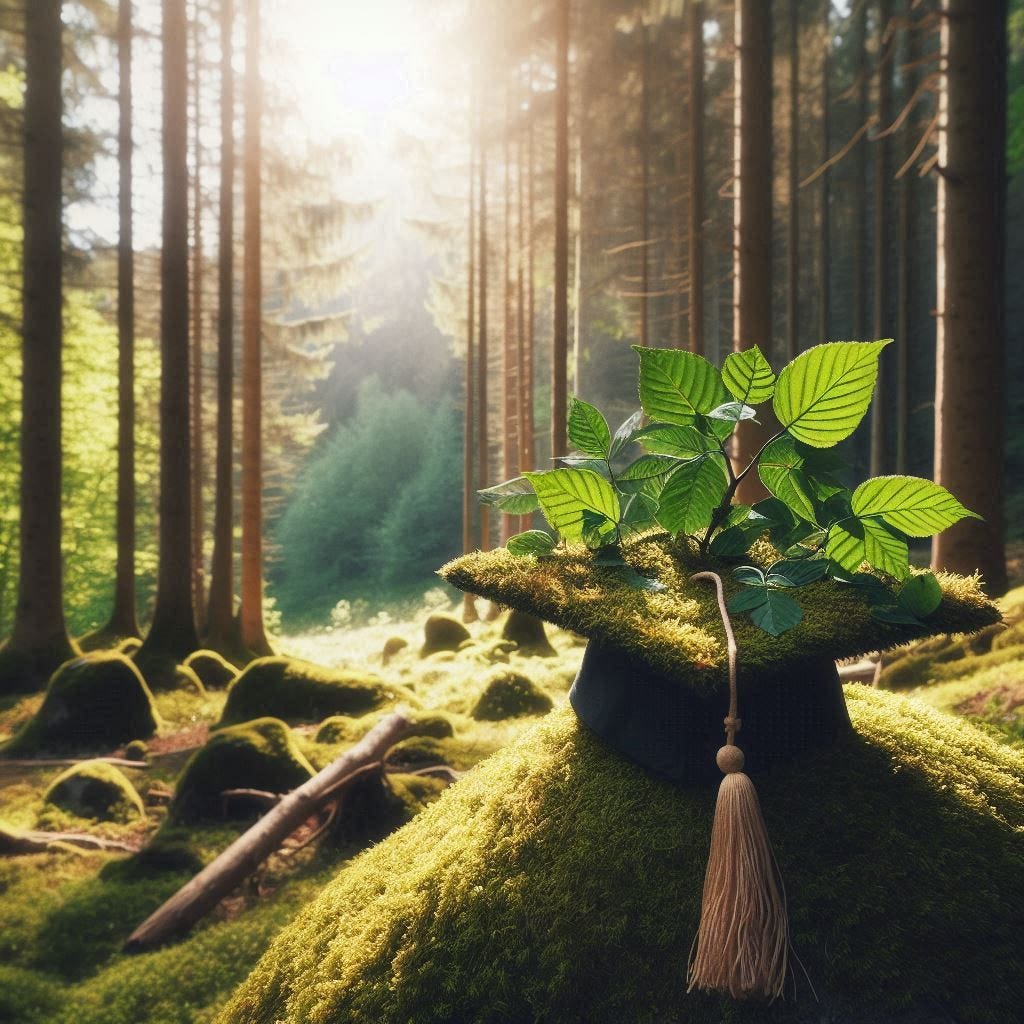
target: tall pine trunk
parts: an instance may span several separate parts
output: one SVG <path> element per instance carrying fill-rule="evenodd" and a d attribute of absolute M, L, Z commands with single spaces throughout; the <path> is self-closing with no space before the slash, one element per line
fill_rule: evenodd
<path fill-rule="evenodd" d="M 533 85 L 532 63 L 529 76 L 530 90 L 526 149 L 527 179 L 526 186 L 527 246 L 525 332 L 524 371 L 523 387 L 524 391 L 523 405 L 524 423 L 522 434 L 523 449 L 522 460 L 522 470 L 533 470 L 535 465 L 534 378 L 535 354 L 535 175 L 534 159 L 535 155 Z"/>
<path fill-rule="evenodd" d="M 191 546 L 191 434 L 189 412 L 189 294 L 187 125 L 188 117 L 187 19 L 184 0 L 163 0 L 163 242 L 161 258 L 161 348 L 159 558 L 156 601 L 152 625 L 136 658 L 152 687 L 174 686 L 174 662 L 181 661 L 198 646 L 192 597 L 190 564 Z"/>
<path fill-rule="evenodd" d="M 644 347 L 649 347 L 650 232 L 651 96 L 651 52 L 650 29 L 642 19 L 638 30 L 642 33 L 641 50 L 641 125 L 639 158 L 641 170 L 640 225 L 641 256 L 639 329 L 639 344 Z"/>
<path fill-rule="evenodd" d="M 819 275 L 818 330 L 817 342 L 830 341 L 831 293 L 830 263 L 831 255 L 830 239 L 831 231 L 831 191 L 830 172 L 827 168 L 822 174 L 820 182 L 818 249 Z M 824 0 L 823 11 L 823 26 L 824 34 L 821 73 L 821 98 L 822 110 L 820 128 L 820 160 L 823 164 L 829 158 L 830 144 L 830 117 L 831 95 L 830 84 L 831 10 L 832 0 Z"/>
<path fill-rule="evenodd" d="M 233 42 L 234 0 L 221 0 L 220 17 L 221 55 L 220 77 L 221 99 L 221 143 L 219 197 L 216 475 L 213 544 L 206 644 L 224 654 L 238 655 L 240 646 L 238 624 L 234 615 L 234 416 L 234 189 L 235 171 Z"/>
<path fill-rule="evenodd" d="M 772 22 L 770 6 L 759 0 L 736 0 L 735 122 L 734 127 L 734 350 L 740 351 L 754 344 L 770 347 L 773 332 L 772 315 Z M 737 425 L 733 455 L 741 469 L 751 461 L 772 432 L 767 416 L 762 424 L 746 421 Z M 768 495 L 755 473 L 749 473 L 738 490 L 739 500 L 749 503 Z"/>
<path fill-rule="evenodd" d="M 262 127 L 262 105 L 260 0 L 248 0 L 246 21 L 245 116 L 244 189 L 243 347 L 242 500 L 241 579 L 240 627 L 242 647 L 258 656 L 274 653 L 265 634 L 263 614 L 262 499 L 262 227 L 261 219 Z"/>
<path fill-rule="evenodd" d="M 853 152 L 853 226 L 852 249 L 852 327 L 854 340 L 866 340 L 867 272 L 867 228 L 866 203 L 868 183 L 866 140 L 862 137 L 855 145 Z M 858 129 L 867 123 L 867 76 L 866 53 L 867 31 L 867 2 L 857 6 L 853 36 L 853 46 L 855 57 L 855 79 L 853 87 L 855 120 Z"/>
<path fill-rule="evenodd" d="M 515 304 L 513 275 L 512 271 L 513 201 L 511 82 L 506 74 L 503 131 L 503 202 L 502 241 L 503 245 L 502 284 L 503 329 L 502 334 L 502 471 L 504 479 L 511 479 L 516 473 L 519 449 L 518 368 L 517 331 L 514 314 Z M 516 532 L 517 518 L 503 513 L 501 517 L 501 540 L 503 544 Z"/>
<path fill-rule="evenodd" d="M 481 90 L 478 96 L 478 212 L 479 220 L 478 239 L 477 390 L 477 486 L 481 489 L 488 487 L 490 479 L 489 468 L 488 353 L 488 231 L 486 123 L 485 118 L 486 94 L 483 90 L 483 78 L 481 75 Z M 485 551 L 490 548 L 490 512 L 488 505 L 481 505 L 479 510 L 480 520 L 480 548 Z"/>
<path fill-rule="evenodd" d="M 1005 291 L 1005 194 L 1006 0 L 942 0 L 941 45 L 943 74 L 939 103 L 939 174 L 937 197 L 937 352 L 935 456 L 935 478 L 984 520 L 965 520 L 934 538 L 932 565 L 965 574 L 980 569 L 990 593 L 1000 594 L 1007 586 L 1004 546 L 1003 479 L 1006 356 Z"/>
<path fill-rule="evenodd" d="M 474 89 L 469 109 L 468 221 L 466 342 L 463 432 L 463 553 L 474 551 L 473 528 L 473 514 L 477 503 L 473 489 L 474 435 L 474 381 L 476 234 L 475 160 L 476 150 L 476 118 Z M 463 621 L 467 623 L 477 621 L 478 615 L 474 596 L 466 592 L 463 599 Z"/>
<path fill-rule="evenodd" d="M 689 161 L 688 235 L 689 305 L 689 350 L 702 355 L 705 351 L 704 328 L 704 266 L 703 243 L 705 213 L 704 194 L 704 41 L 703 37 L 704 9 L 703 0 L 695 0 L 689 4 L 688 30 L 690 49 L 689 84 Z"/>
<path fill-rule="evenodd" d="M 794 359 L 799 350 L 799 179 L 798 173 L 799 151 L 799 79 L 800 71 L 799 48 L 799 19 L 798 0 L 789 0 L 787 45 L 789 50 L 788 113 L 789 122 L 787 180 L 787 281 L 786 304 L 786 360 Z"/>
<path fill-rule="evenodd" d="M 76 652 L 67 634 L 62 602 L 61 437 L 62 265 L 62 25 L 60 0 L 33 0 L 25 6 L 26 89 L 24 106 L 22 419 L 21 428 L 20 552 L 18 594 L 11 637 L 0 654 L 0 692 L 43 688 L 52 672 Z"/>
<path fill-rule="evenodd" d="M 556 457 L 567 453 L 567 434 L 568 258 L 569 132 L 569 66 L 570 0 L 556 0 L 556 78 L 554 111 L 555 117 L 554 225 L 554 270 L 551 417 L 551 456 Z"/>

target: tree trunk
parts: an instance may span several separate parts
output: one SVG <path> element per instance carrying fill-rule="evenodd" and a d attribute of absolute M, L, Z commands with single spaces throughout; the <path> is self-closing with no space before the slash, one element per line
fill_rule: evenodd
<path fill-rule="evenodd" d="M 273 653 L 265 632 L 263 616 L 262 533 L 262 227 L 261 219 L 262 127 L 262 103 L 260 10 L 261 0 L 248 0 L 246 26 L 244 194 L 243 377 L 241 593 L 240 617 L 241 639 L 244 648 L 259 656 Z"/>
<path fill-rule="evenodd" d="M 867 246 L 867 222 L 865 204 L 868 184 L 866 139 L 862 138 L 855 144 L 853 152 L 853 178 L 852 299 L 852 324 L 854 340 L 866 340 L 867 280 L 866 276 Z M 860 128 L 867 123 L 867 71 L 866 60 L 867 24 L 867 2 L 862 2 L 857 6 L 853 37 L 855 58 L 854 105 L 856 127 Z"/>
<path fill-rule="evenodd" d="M 184 0 L 163 0 L 163 244 L 161 256 L 161 354 L 159 551 L 157 591 L 153 622 L 143 644 L 135 656 L 151 685 L 167 685 L 165 660 L 181 661 L 198 646 L 192 598 L 190 563 L 191 547 L 191 436 L 189 413 L 189 329 L 187 113 L 187 21 Z M 156 670 L 162 678 L 148 677 Z"/>
<path fill-rule="evenodd" d="M 518 357 L 514 319 L 514 290 L 512 270 L 512 197 L 513 193 L 511 143 L 511 84 L 506 75 L 503 132 L 503 218 L 502 222 L 503 262 L 502 266 L 503 284 L 502 296 L 503 318 L 502 361 L 502 478 L 508 480 L 515 475 L 518 458 Z M 501 540 L 503 545 L 516 531 L 516 518 L 504 512 L 501 516 Z"/>
<path fill-rule="evenodd" d="M 818 247 L 820 268 L 817 343 L 830 340 L 831 297 L 830 278 L 831 191 L 830 172 L 827 168 L 821 175 Z M 822 111 L 820 128 L 821 136 L 821 163 L 825 162 L 830 156 L 830 115 L 831 95 L 830 84 L 831 10 L 832 0 L 824 0 L 823 28 L 824 32 L 821 78 L 821 95 Z"/>
<path fill-rule="evenodd" d="M 642 34 L 641 75 L 641 123 L 639 160 L 641 169 L 640 226 L 641 256 L 639 329 L 639 344 L 644 347 L 649 347 L 650 235 L 650 173 L 651 151 L 650 104 L 651 52 L 650 31 L 645 22 L 641 22 L 639 30 Z"/>
<path fill-rule="evenodd" d="M 479 203 L 478 211 L 479 221 L 478 241 L 477 390 L 478 419 L 477 430 L 477 488 L 484 489 L 489 486 L 488 357 L 488 247 L 487 162 L 486 122 L 485 118 L 486 94 L 481 90 L 478 113 Z M 491 547 L 489 506 L 481 505 L 479 510 L 480 520 L 480 547 L 484 552 Z"/>
<path fill-rule="evenodd" d="M 529 76 L 530 90 L 529 121 L 527 132 L 527 152 L 526 156 L 527 170 L 527 257 L 526 280 L 526 322 L 524 364 L 524 397 L 523 402 L 524 424 L 522 434 L 523 447 L 522 470 L 533 470 L 535 465 L 534 379 L 535 351 L 535 202 L 533 72 L 532 64 Z"/>
<path fill-rule="evenodd" d="M 102 632 L 112 640 L 141 635 L 137 617 L 135 567 L 136 528 L 134 350 L 135 339 L 134 244 L 132 195 L 133 187 L 132 0 L 119 0 L 117 31 L 119 76 L 118 99 L 119 118 L 118 145 L 119 182 L 118 187 L 119 232 L 117 254 L 118 296 L 117 326 L 118 334 L 118 450 L 116 523 L 117 558 L 113 609 L 109 620 Z"/>
<path fill-rule="evenodd" d="M 1003 477 L 1006 353 L 1005 318 L 1005 173 L 1006 1 L 942 0 L 941 45 L 943 75 L 939 104 L 939 148 L 937 278 L 937 358 L 935 449 L 935 479 L 985 520 L 964 520 L 933 540 L 932 565 L 962 573 L 980 570 L 990 593 L 1001 594 L 1007 586 L 1004 548 Z"/>
<path fill-rule="evenodd" d="M 704 8 L 703 0 L 695 0 L 689 4 L 689 24 L 690 59 L 689 76 L 689 197 L 688 201 L 689 349 L 698 354 L 705 353 L 704 326 L 704 269 L 703 240 L 705 213 L 704 194 L 704 42 L 703 38 Z"/>
<path fill-rule="evenodd" d="M 528 404 L 532 399 L 527 376 L 528 357 L 527 352 L 528 339 L 526 266 L 527 262 L 526 237 L 527 228 L 525 142 L 522 120 L 525 95 L 524 76 L 521 72 L 518 81 L 520 114 L 516 141 L 517 189 L 517 260 L 517 369 L 518 448 L 517 457 L 520 474 L 533 467 L 527 461 L 528 440 L 527 433 L 531 428 Z M 519 518 L 518 527 L 520 531 L 529 529 L 532 517 L 527 515 Z"/>
<path fill-rule="evenodd" d="M 569 70 L 570 0 L 556 0 L 556 41 L 554 220 L 554 268 L 551 423 L 551 456 L 555 457 L 567 453 L 567 357 L 568 335 L 568 288 L 569 102 Z"/>
<path fill-rule="evenodd" d="M 0 691 L 42 689 L 55 668 L 76 653 L 67 633 L 62 604 L 61 431 L 62 273 L 62 28 L 60 0 L 35 0 L 25 6 L 26 89 L 24 110 L 23 253 L 23 318 L 21 426 L 20 555 L 18 593 L 12 632 L 0 658 Z"/>
<path fill-rule="evenodd" d="M 889 231 L 890 220 L 888 206 L 891 173 L 889 137 L 875 138 L 874 219 L 874 235 L 873 336 L 877 339 L 887 336 L 891 330 L 889 306 L 890 284 Z M 890 354 L 884 352 L 880 355 L 874 402 L 871 407 L 871 441 L 870 472 L 873 477 L 888 472 L 889 460 L 888 443 L 888 387 Z M 881 132 L 888 128 L 892 119 L 892 67 L 891 50 L 894 44 L 885 38 L 892 14 L 891 0 L 879 0 L 877 38 L 878 52 L 877 131 Z"/>
<path fill-rule="evenodd" d="M 772 325 L 772 23 L 770 6 L 759 0 L 737 0 L 735 29 L 737 55 L 735 64 L 734 185 L 734 350 L 739 351 L 755 344 L 771 348 Z M 739 468 L 747 466 L 773 431 L 767 415 L 760 424 L 748 420 L 737 425 L 733 454 Z M 738 500 L 748 503 L 768 496 L 756 473 L 749 473 L 738 491 Z"/>
<path fill-rule="evenodd" d="M 475 270 L 476 220 L 475 193 L 476 115 L 474 90 L 471 100 L 469 114 L 468 246 L 467 259 L 467 312 L 463 440 L 463 552 L 467 554 L 474 549 L 473 534 L 473 513 L 477 503 L 473 485 L 473 432 L 475 412 L 474 397 Z M 467 623 L 477 621 L 478 615 L 474 597 L 466 592 L 463 601 L 463 621 Z"/>
<path fill-rule="evenodd" d="M 233 505 L 234 443 L 234 188 L 235 170 L 233 42 L 234 0 L 221 0 L 220 17 L 221 52 L 221 143 L 219 209 L 217 391 L 217 436 L 214 529 L 206 645 L 223 654 L 237 656 L 241 645 L 237 622 L 234 615 L 234 509 Z"/>
<path fill-rule="evenodd" d="M 787 293 L 786 352 L 787 360 L 793 360 L 799 351 L 799 180 L 798 172 L 799 152 L 799 19 L 798 0 L 789 0 L 788 21 L 789 76 L 788 87 L 788 108 L 789 119 L 787 185 Z"/>

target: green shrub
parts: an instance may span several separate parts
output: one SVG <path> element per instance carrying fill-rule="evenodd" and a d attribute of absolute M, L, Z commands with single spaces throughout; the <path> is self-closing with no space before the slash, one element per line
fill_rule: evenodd
<path fill-rule="evenodd" d="M 141 798 L 130 781 L 116 766 L 100 761 L 93 761 L 74 765 L 62 773 L 50 784 L 44 795 L 44 802 L 78 817 L 104 821 L 128 823 L 144 817 L 145 813 Z"/>
<path fill-rule="evenodd" d="M 551 698 L 530 679 L 522 674 L 508 670 L 497 670 L 490 674 L 478 699 L 471 712 L 473 718 L 482 721 L 498 721 L 521 716 L 546 714 L 554 706 Z"/>
<path fill-rule="evenodd" d="M 306 662 L 280 657 L 265 657 L 252 662 L 230 686 L 222 717 L 221 724 L 231 724 L 269 715 L 291 723 L 319 721 L 332 714 L 360 714 L 374 709 L 394 699 L 401 690 L 370 674 L 326 669 Z"/>

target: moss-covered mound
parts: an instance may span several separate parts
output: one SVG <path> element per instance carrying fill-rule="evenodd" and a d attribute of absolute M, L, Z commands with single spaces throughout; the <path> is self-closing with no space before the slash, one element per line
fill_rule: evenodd
<path fill-rule="evenodd" d="M 378 842 L 410 821 L 446 788 L 446 783 L 434 778 L 409 774 L 375 772 L 359 777 L 345 789 L 339 810 L 334 820 L 329 839 L 332 844 L 345 847 L 361 847 Z"/>
<path fill-rule="evenodd" d="M 352 743 L 362 738 L 380 717 L 371 715 L 360 718 L 339 715 L 327 718 L 319 726 L 315 739 L 316 743 L 329 744 Z M 409 735 L 442 738 L 451 738 L 454 734 L 454 728 L 450 718 L 443 713 L 420 712 L 411 712 L 406 716 L 410 719 Z"/>
<path fill-rule="evenodd" d="M 238 672 L 233 665 L 217 652 L 209 650 L 199 650 L 190 655 L 183 664 L 187 668 L 194 672 L 206 689 L 224 689 L 237 677 Z"/>
<path fill-rule="evenodd" d="M 382 649 L 381 658 L 382 664 L 386 666 L 391 660 L 409 646 L 408 642 L 405 638 L 398 636 L 392 636 L 386 641 Z"/>
<path fill-rule="evenodd" d="M 513 642 L 520 653 L 530 656 L 541 657 L 550 657 L 556 654 L 548 638 L 542 621 L 536 617 L 513 609 L 506 619 L 502 632 L 503 639 Z"/>
<path fill-rule="evenodd" d="M 44 804 L 51 805 L 78 817 L 110 822 L 129 823 L 145 816 L 141 798 L 128 778 L 116 766 L 100 761 L 90 761 L 70 767 L 53 781 L 44 794 Z"/>
<path fill-rule="evenodd" d="M 515 557 L 504 548 L 467 555 L 441 568 L 440 575 L 460 589 L 493 599 L 588 637 L 597 637 L 645 661 L 658 672 L 696 686 L 720 683 L 726 650 L 713 586 L 689 581 L 689 576 L 710 563 L 699 563 L 688 539 L 673 541 L 665 534 L 650 534 L 625 545 L 623 557 L 636 570 L 659 581 L 666 589 L 657 592 L 632 586 L 619 568 L 596 564 L 592 551 L 574 545 L 547 558 Z M 798 597 L 805 616 L 800 624 L 775 639 L 753 625 L 747 616 L 737 616 L 734 626 L 747 678 L 765 668 L 798 662 L 815 653 L 841 659 L 897 645 L 924 635 L 921 628 L 881 622 L 872 616 L 864 588 L 824 580 L 801 587 Z M 983 593 L 977 579 L 938 574 L 944 597 L 940 606 L 927 620 L 927 633 L 972 632 L 997 621 L 1000 613 Z M 731 575 L 732 562 L 710 565 L 722 574 L 728 599 L 743 588 Z M 762 561 L 775 553 L 764 544 L 763 558 L 750 561 Z"/>
<path fill-rule="evenodd" d="M 479 697 L 471 712 L 473 718 L 479 721 L 501 721 L 509 718 L 544 714 L 551 710 L 553 703 L 550 697 L 525 675 L 510 670 L 497 670 L 489 676 Z"/>
<path fill-rule="evenodd" d="M 787 887 L 793 944 L 821 999 L 816 1003 L 798 968 L 798 999 L 766 1007 L 686 992 L 686 961 L 697 923 L 714 803 L 714 788 L 683 790 L 655 779 L 611 752 L 582 727 L 569 709 L 554 713 L 514 744 L 480 766 L 401 832 L 361 856 L 280 936 L 219 1019 L 225 1024 L 264 1022 L 338 1024 L 555 1021 L 559 1024 L 842 1021 L 931 1024 L 941 1019 L 999 1024 L 1019 1016 L 1024 948 L 1020 941 L 1020 907 L 1024 905 L 1024 764 L 1019 756 L 964 723 L 892 694 L 851 686 L 846 692 L 856 730 L 841 744 L 758 780 L 759 794 Z"/>
<path fill-rule="evenodd" d="M 184 689 L 200 694 L 204 692 L 203 684 L 196 673 L 185 664 L 178 661 L 172 656 L 162 651 L 147 649 L 144 644 L 130 655 L 153 692 L 165 692 Z"/>
<path fill-rule="evenodd" d="M 223 790 L 246 788 L 278 793 L 289 792 L 313 776 L 313 769 L 296 745 L 286 724 L 276 718 L 262 718 L 218 731 L 187 763 L 178 782 L 170 810 L 175 821 L 186 822 L 224 818 L 233 810 L 246 810 L 240 802 L 226 804 L 222 797 Z"/>
<path fill-rule="evenodd" d="M 370 674 L 327 669 L 306 662 L 280 657 L 264 657 L 252 662 L 230 686 L 221 722 L 229 724 L 269 715 L 291 723 L 316 722 L 335 714 L 361 714 L 379 707 L 399 696 L 399 689 Z"/>
<path fill-rule="evenodd" d="M 420 651 L 420 656 L 424 657 L 443 651 L 456 651 L 464 641 L 471 638 L 471 634 L 459 620 L 450 615 L 438 613 L 429 616 L 424 627 L 424 642 Z"/>
<path fill-rule="evenodd" d="M 151 737 L 158 728 L 158 717 L 151 693 L 136 666 L 122 654 L 107 651 L 90 654 L 66 663 L 53 675 L 42 704 L 37 713 L 3 749 L 3 753 L 12 756 L 27 756 L 44 752 L 86 752 L 112 749 L 134 739 Z"/>

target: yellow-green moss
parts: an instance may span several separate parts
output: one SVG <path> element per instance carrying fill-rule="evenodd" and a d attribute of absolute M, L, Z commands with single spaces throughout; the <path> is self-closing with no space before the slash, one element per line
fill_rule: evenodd
<path fill-rule="evenodd" d="M 553 703 L 550 697 L 527 676 L 513 671 L 500 669 L 490 673 L 471 712 L 473 719 L 485 721 L 499 721 L 510 718 L 544 714 L 552 709 Z"/>
<path fill-rule="evenodd" d="M 450 615 L 438 613 L 429 616 L 424 627 L 424 642 L 420 650 L 420 656 L 425 657 L 439 652 L 456 651 L 463 642 L 472 637 L 461 621 Z"/>
<path fill-rule="evenodd" d="M 348 848 L 361 848 L 381 840 L 411 820 L 438 797 L 447 784 L 439 779 L 409 774 L 376 772 L 360 777 L 348 785 L 330 831 L 329 842 L 333 845 Z"/>
<path fill-rule="evenodd" d="M 361 714 L 377 708 L 401 696 L 409 696 L 402 689 L 368 673 L 326 669 L 306 662 L 280 657 L 264 657 L 252 662 L 230 686 L 221 721 L 225 725 L 268 715 L 293 723 L 319 721 L 332 714 Z"/>
<path fill-rule="evenodd" d="M 91 761 L 72 766 L 58 776 L 47 789 L 43 801 L 77 817 L 126 824 L 144 817 L 145 813 L 141 798 L 128 778 L 115 766 L 102 761 Z"/>
<path fill-rule="evenodd" d="M 184 663 L 180 663 L 171 655 L 161 651 L 147 650 L 144 645 L 130 655 L 142 674 L 153 693 L 186 689 L 200 695 L 204 693 L 204 687 L 198 675 Z"/>
<path fill-rule="evenodd" d="M 222 689 L 228 686 L 237 676 L 238 672 L 233 665 L 217 652 L 209 650 L 200 650 L 190 654 L 183 666 L 193 671 L 206 689 Z"/>
<path fill-rule="evenodd" d="M 134 739 L 148 738 L 156 732 L 159 720 L 152 695 L 137 668 L 126 656 L 115 652 L 102 651 L 80 657 L 64 664 L 52 677 L 43 702 L 35 716 L 3 747 L 3 753 L 12 756 L 28 756 L 44 752 L 75 752 L 108 750 Z"/>
<path fill-rule="evenodd" d="M 349 1024 L 556 1021 L 560 1024 L 878 1020 L 923 1024 L 942 1019 L 1001 1024 L 1019 1015 L 1024 958 L 1018 909 L 1024 904 L 1024 762 L 971 726 L 891 694 L 851 686 L 846 693 L 856 731 L 845 742 L 756 781 L 788 890 L 793 943 L 822 1001 L 817 1005 L 801 980 L 799 1001 L 763 1007 L 685 993 L 686 958 L 696 927 L 714 803 L 713 790 L 681 790 L 654 779 L 608 750 L 583 728 L 568 709 L 556 712 L 469 775 L 402 831 L 361 856 L 278 939 L 220 1017 L 221 1024 Z"/>
<path fill-rule="evenodd" d="M 653 533 L 626 545 L 623 556 L 631 566 L 658 579 L 667 589 L 658 593 L 631 586 L 617 569 L 596 565 L 592 552 L 574 545 L 549 558 L 515 557 L 504 549 L 473 553 L 449 563 L 439 571 L 446 580 L 461 589 L 524 611 L 586 636 L 598 636 L 644 660 L 657 671 L 695 685 L 713 685 L 721 680 L 726 649 L 713 586 L 689 581 L 691 573 L 712 567 L 723 576 L 727 597 L 742 589 L 730 574 L 732 563 L 698 563 L 690 544 Z M 803 622 L 776 639 L 754 626 L 747 616 L 737 616 L 734 623 L 743 671 L 754 674 L 760 669 L 803 660 L 815 653 L 841 659 L 900 644 L 924 634 L 917 628 L 885 623 L 874 618 L 861 588 L 824 581 L 802 587 L 797 596 L 804 613 Z M 1000 614 L 981 589 L 977 578 L 938 574 L 944 597 L 940 606 L 928 619 L 927 633 L 971 632 L 997 621 Z"/>

